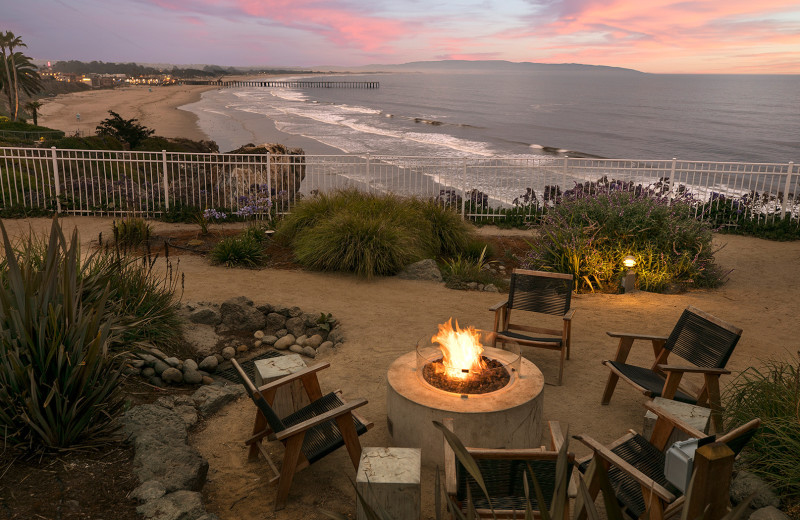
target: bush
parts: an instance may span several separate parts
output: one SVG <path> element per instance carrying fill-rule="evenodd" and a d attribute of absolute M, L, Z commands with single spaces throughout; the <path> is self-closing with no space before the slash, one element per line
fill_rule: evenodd
<path fill-rule="evenodd" d="M 666 200 L 637 192 L 607 190 L 599 192 L 578 192 L 572 197 L 564 199 L 547 213 L 539 229 L 539 236 L 531 242 L 532 249 L 522 261 L 523 268 L 554 271 L 574 274 L 578 290 L 595 290 L 616 291 L 624 271 L 621 260 L 629 254 L 636 258 L 639 289 L 658 292 L 673 284 L 700 287 L 714 287 L 722 284 L 726 276 L 714 262 L 711 225 L 695 220 L 692 207 L 678 200 L 667 206 Z"/>
<path fill-rule="evenodd" d="M 407 265 L 423 258 L 457 255 L 468 246 L 471 236 L 469 228 L 455 212 L 444 208 L 432 201 L 360 192 L 355 188 L 335 192 L 319 194 L 301 201 L 281 223 L 278 229 L 277 238 L 291 245 L 299 262 L 306 267 L 319 270 L 353 272 L 365 277 L 395 274 Z"/>
<path fill-rule="evenodd" d="M 0 288 L 0 375 L 0 431 L 5 443 L 37 451 L 95 444 L 109 440 L 118 426 L 116 420 L 123 407 L 117 388 L 121 367 L 120 359 L 108 353 L 117 320 L 106 310 L 111 284 L 90 287 L 81 271 L 81 258 L 77 230 L 68 242 L 55 218 L 44 256 L 39 256 L 42 247 L 31 237 L 16 250 L 11 245 L 5 229 L 0 222 L 4 244 L 4 266 Z M 97 296 L 90 300 L 83 299 L 88 290 Z"/>
<path fill-rule="evenodd" d="M 782 497 L 796 504 L 800 503 L 800 353 L 795 357 L 785 360 L 770 360 L 762 370 L 751 367 L 739 374 L 726 391 L 725 400 L 726 404 L 725 417 L 728 428 L 738 426 L 758 417 L 763 421 L 759 432 L 743 451 L 742 460 L 749 470 L 762 476 L 776 487 Z"/>
<path fill-rule="evenodd" d="M 485 285 L 493 284 L 501 290 L 508 289 L 508 283 L 505 278 L 486 268 L 493 263 L 487 259 L 490 257 L 489 244 L 483 246 L 481 251 L 476 258 L 460 255 L 455 258 L 447 259 L 443 262 L 442 269 L 442 274 L 447 287 L 453 289 L 469 289 L 471 283 L 475 283 Z"/>
<path fill-rule="evenodd" d="M 266 260 L 266 255 L 263 249 L 262 243 L 246 233 L 235 236 L 224 238 L 216 244 L 209 254 L 211 260 L 213 264 L 220 264 L 230 267 L 243 267 L 254 268 L 263 265 Z"/>
<path fill-rule="evenodd" d="M 116 244 L 125 247 L 136 247 L 149 241 L 151 230 L 150 225 L 146 223 L 144 219 L 140 218 L 126 218 L 128 219 L 114 220 L 112 226 L 112 231 Z"/>

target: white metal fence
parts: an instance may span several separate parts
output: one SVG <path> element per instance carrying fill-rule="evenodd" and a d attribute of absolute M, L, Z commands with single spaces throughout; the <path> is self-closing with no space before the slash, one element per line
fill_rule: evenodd
<path fill-rule="evenodd" d="M 794 163 L 699 162 L 695 161 L 567 158 L 414 157 L 354 155 L 262 155 L 49 149 L 43 148 L 0 148 L 0 194 L 4 209 L 53 210 L 64 214 L 157 216 L 167 211 L 214 209 L 263 212 L 269 203 L 278 214 L 289 212 L 298 199 L 313 193 L 349 187 L 370 191 L 435 198 L 458 209 L 466 219 L 494 219 L 510 211 L 536 213 L 570 190 L 598 188 L 647 190 L 664 197 L 690 199 L 699 209 L 726 204 L 750 218 L 800 218 L 800 173 Z"/>

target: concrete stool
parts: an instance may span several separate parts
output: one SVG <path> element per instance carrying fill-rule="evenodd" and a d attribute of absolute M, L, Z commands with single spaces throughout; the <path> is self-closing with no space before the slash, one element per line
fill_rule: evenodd
<path fill-rule="evenodd" d="M 684 422 L 702 432 L 707 433 L 709 425 L 711 410 L 703 407 L 677 401 L 657 397 L 652 400 L 656 405 L 673 415 Z M 648 410 L 645 415 L 642 436 L 649 440 L 658 417 L 652 412 Z M 685 440 L 690 437 L 682 431 L 675 428 L 668 441 L 667 446 L 671 446 L 675 442 Z"/>
<path fill-rule="evenodd" d="M 306 364 L 298 353 L 260 360 L 255 361 L 255 372 L 254 376 L 256 388 L 306 368 Z M 277 389 L 272 407 L 278 417 L 283 418 L 309 404 L 308 395 L 299 379 Z"/>
<path fill-rule="evenodd" d="M 367 504 L 376 511 L 383 511 L 394 520 L 419 520 L 421 515 L 421 450 L 417 448 L 379 447 L 365 447 L 362 451 L 356 482 L 356 488 Z M 367 516 L 361 505 L 357 499 L 357 520 L 366 520 Z"/>

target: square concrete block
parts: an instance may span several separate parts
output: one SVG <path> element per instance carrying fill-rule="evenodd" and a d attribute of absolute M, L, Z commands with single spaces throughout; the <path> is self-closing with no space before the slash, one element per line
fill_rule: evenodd
<path fill-rule="evenodd" d="M 421 450 L 417 448 L 374 447 L 363 448 L 356 481 L 356 489 L 375 511 L 383 511 L 393 520 L 419 520 L 421 513 Z M 366 520 L 367 516 L 357 499 L 357 520 Z"/>
<path fill-rule="evenodd" d="M 653 399 L 655 404 L 689 425 L 702 432 L 707 433 L 710 419 L 711 409 L 676 401 L 657 397 Z M 648 410 L 644 417 L 644 423 L 642 433 L 643 437 L 649 439 L 655 426 L 658 417 L 652 412 Z M 674 429 L 667 445 L 668 447 L 675 442 L 689 439 L 688 435 L 678 429 Z"/>
<path fill-rule="evenodd" d="M 259 387 L 303 369 L 307 366 L 299 354 L 291 354 L 278 357 L 259 360 L 255 361 L 255 385 Z M 299 379 L 277 389 L 272 408 L 281 419 L 288 415 L 309 404 L 308 395 Z"/>

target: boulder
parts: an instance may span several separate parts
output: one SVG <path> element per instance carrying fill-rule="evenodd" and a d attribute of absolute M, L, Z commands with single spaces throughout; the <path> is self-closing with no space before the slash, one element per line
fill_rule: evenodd
<path fill-rule="evenodd" d="M 755 511 L 749 516 L 750 520 L 789 520 L 789 517 L 784 513 L 775 507 L 773 506 L 766 506 Z"/>
<path fill-rule="evenodd" d="M 137 512 L 142 515 L 146 520 L 195 520 L 206 514 L 205 510 L 202 503 L 202 498 L 201 493 L 183 490 L 174 492 L 152 501 L 148 502 L 137 507 Z"/>
<path fill-rule="evenodd" d="M 769 506 L 780 507 L 780 500 L 775 493 L 767 483 L 759 477 L 752 473 L 745 471 L 739 471 L 735 477 L 731 480 L 730 490 L 731 500 L 734 505 L 738 504 L 751 495 L 755 495 L 750 505 L 753 508 L 757 509 Z"/>
<path fill-rule="evenodd" d="M 133 442 L 137 442 L 141 439 L 153 438 L 161 442 L 166 442 L 177 445 L 185 444 L 187 439 L 187 429 L 183 420 L 170 409 L 156 404 L 144 404 L 131 409 L 124 414 L 122 420 L 122 432 L 124 437 Z"/>
<path fill-rule="evenodd" d="M 134 472 L 141 482 L 152 480 L 158 480 L 163 484 L 167 493 L 179 490 L 186 490 L 199 491 L 205 483 L 208 470 L 208 463 L 195 448 L 187 445 L 175 446 L 151 440 L 145 443 L 137 443 L 136 451 L 133 462 Z"/>
<path fill-rule="evenodd" d="M 220 338 L 213 326 L 205 324 L 196 324 L 189 327 L 185 327 L 183 331 L 183 337 L 188 347 L 194 352 L 197 357 L 203 357 L 215 354 Z"/>
<path fill-rule="evenodd" d="M 160 498 L 166 494 L 166 489 L 161 481 L 151 480 L 143 483 L 132 491 L 131 491 L 130 496 L 140 502 L 148 502 Z"/>
<path fill-rule="evenodd" d="M 212 307 L 204 306 L 191 311 L 188 316 L 189 321 L 196 324 L 202 324 L 212 326 L 218 325 L 221 321 L 221 311 Z"/>
<path fill-rule="evenodd" d="M 267 314 L 265 320 L 265 326 L 264 331 L 266 335 L 274 335 L 278 331 L 285 328 L 286 317 L 284 315 L 274 312 L 270 312 L 272 313 Z"/>
<path fill-rule="evenodd" d="M 301 336 L 305 334 L 306 327 L 304 321 L 301 317 L 293 317 L 286 320 L 285 326 L 289 333 L 297 337 Z"/>
<path fill-rule="evenodd" d="M 198 411 L 202 416 L 207 417 L 215 413 L 228 403 L 232 402 L 245 393 L 243 386 L 239 385 L 226 386 L 208 385 L 204 385 L 197 390 L 192 394 L 192 398 Z"/>
<path fill-rule="evenodd" d="M 212 355 L 205 357 L 198 365 L 198 369 L 209 372 L 214 372 L 218 366 L 218 362 L 216 357 Z"/>
<path fill-rule="evenodd" d="M 224 330 L 233 331 L 242 331 L 251 332 L 258 329 L 263 329 L 266 324 L 266 319 L 263 313 L 254 307 L 253 302 L 246 297 L 240 296 L 240 297 L 229 299 L 222 303 L 220 307 L 221 319 L 220 325 Z"/>
<path fill-rule="evenodd" d="M 397 276 L 402 279 L 415 280 L 420 280 L 442 282 L 443 280 L 441 273 L 436 262 L 432 259 L 425 259 L 405 267 Z"/>

